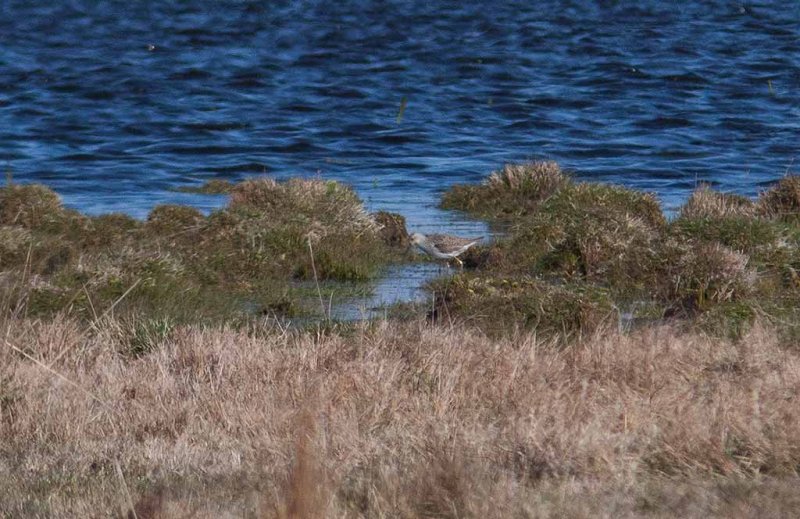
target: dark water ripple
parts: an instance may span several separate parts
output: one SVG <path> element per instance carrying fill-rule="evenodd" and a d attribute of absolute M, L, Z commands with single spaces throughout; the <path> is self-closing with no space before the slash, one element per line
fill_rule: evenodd
<path fill-rule="evenodd" d="M 122 210 L 142 217 L 155 203 L 178 202 L 213 208 L 221 199 L 176 193 L 171 189 L 215 178 L 237 179 L 263 173 L 277 176 L 308 175 L 345 180 L 355 186 L 372 207 L 401 211 L 416 228 L 454 226 L 467 234 L 477 226 L 433 209 L 439 192 L 454 182 L 474 182 L 504 162 L 538 158 L 556 159 L 581 178 L 609 181 L 657 192 L 667 207 L 675 207 L 699 181 L 712 182 L 723 189 L 750 195 L 794 167 L 800 146 L 800 3 L 705 0 L 685 3 L 648 1 L 436 2 L 399 1 L 289 2 L 91 2 L 87 0 L 40 2 L 10 0 L 0 3 L 0 159 L 19 181 L 43 181 L 61 193 L 69 204 L 91 213 Z M 403 97 L 408 103 L 400 123 L 396 117 Z"/>

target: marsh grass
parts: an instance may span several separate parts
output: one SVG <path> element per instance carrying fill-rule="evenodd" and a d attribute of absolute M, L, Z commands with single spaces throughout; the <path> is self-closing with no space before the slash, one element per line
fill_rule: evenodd
<path fill-rule="evenodd" d="M 145 314 L 188 322 L 203 318 L 215 321 L 239 318 L 248 302 L 257 301 L 262 310 L 296 316 L 310 308 L 298 299 L 300 282 L 313 279 L 312 261 L 306 244 L 313 242 L 316 275 L 323 281 L 363 282 L 374 278 L 386 263 L 403 260 L 402 247 L 384 234 L 384 226 L 367 213 L 352 189 L 334 182 L 294 179 L 281 183 L 270 179 L 252 179 L 230 187 L 230 205 L 207 216 L 190 207 L 175 205 L 157 205 L 143 222 L 118 214 L 89 217 L 63 207 L 56 193 L 41 185 L 11 185 L 0 189 L 0 269 L 17 278 L 27 268 L 30 285 L 24 290 L 26 311 L 31 315 L 46 316 L 64 311 L 77 317 L 90 318 L 98 309 L 107 308 L 132 285 L 137 285 L 116 311 L 136 315 Z M 396 220 L 393 233 L 405 232 L 402 220 Z"/>
<path fill-rule="evenodd" d="M 211 179 L 199 186 L 183 186 L 178 188 L 177 191 L 181 192 L 203 194 L 217 194 L 215 195 L 229 194 L 235 185 L 229 181 L 222 179 Z"/>
<path fill-rule="evenodd" d="M 760 213 L 769 218 L 778 219 L 796 223 L 800 217 L 800 176 L 796 175 L 787 175 L 780 180 L 771 188 L 761 193 L 757 202 Z"/>
<path fill-rule="evenodd" d="M 786 337 L 796 337 L 792 308 L 800 304 L 796 288 L 800 266 L 800 228 L 794 215 L 800 206 L 797 176 L 786 177 L 761 195 L 757 202 L 735 195 L 719 193 L 704 185 L 695 191 L 672 222 L 667 221 L 655 196 L 618 186 L 570 181 L 552 162 L 507 166 L 477 186 L 456 186 L 443 195 L 443 206 L 464 210 L 507 224 L 506 236 L 492 244 L 469 252 L 464 262 L 476 271 L 467 279 L 453 281 L 451 288 L 476 284 L 530 287 L 509 297 L 514 304 L 504 306 L 490 297 L 483 306 L 470 290 L 450 289 L 447 302 L 457 317 L 468 321 L 501 314 L 494 309 L 501 307 L 517 324 L 540 325 L 536 304 L 546 309 L 553 303 L 528 279 L 535 278 L 551 285 L 553 291 L 574 290 L 573 299 L 580 300 L 587 286 L 607 294 L 615 308 L 646 301 L 645 307 L 660 306 L 664 316 L 679 317 L 727 336 L 740 335 L 749 328 L 761 308 L 769 308 L 772 319 Z M 576 319 L 572 321 L 575 332 L 583 328 Z"/>
<path fill-rule="evenodd" d="M 479 185 L 460 184 L 454 186 L 442 196 L 442 208 L 466 211 L 483 217 L 496 218 L 509 218 L 523 216 L 535 210 L 540 202 L 571 182 L 556 162 L 546 161 L 521 164 L 507 164 L 500 170 L 492 173 L 485 182 Z"/>
<path fill-rule="evenodd" d="M 614 186 L 571 182 L 554 166 L 510 168 L 468 193 L 476 207 L 490 207 L 509 227 L 508 236 L 468 256 L 472 270 L 434 282 L 432 311 L 407 304 L 400 320 L 341 324 L 328 320 L 298 330 L 278 317 L 303 313 L 303 296 L 324 307 L 326 296 L 372 274 L 373 269 L 399 255 L 405 230 L 401 218 L 368 216 L 351 189 L 329 182 L 253 180 L 233 187 L 229 206 L 208 216 L 180 206 L 159 206 L 144 223 L 119 215 L 87 217 L 63 208 L 47 188 L 14 185 L 0 190 L 0 436 L 0 516 L 17 517 L 566 517 L 779 517 L 800 515 L 800 409 L 794 398 L 800 391 L 800 261 L 797 224 L 784 209 L 750 215 L 720 207 L 715 195 L 668 223 L 653 196 Z M 783 183 L 756 203 L 790 207 Z M 657 321 L 622 332 L 620 308 L 631 309 L 626 319 Z"/>
<path fill-rule="evenodd" d="M 471 326 L 432 326 L 421 321 L 357 325 L 346 331 L 300 332 L 278 327 L 236 330 L 226 327 L 174 326 L 165 334 L 160 323 L 106 320 L 92 330 L 74 319 L 35 320 L 5 317 L 0 332 L 0 461 L 0 514 L 5 516 L 96 517 L 130 513 L 131 503 L 138 517 L 420 517 L 477 517 L 792 516 L 800 512 L 796 489 L 800 459 L 800 410 L 791 396 L 800 391 L 799 351 L 782 347 L 769 328 L 757 321 L 740 341 L 733 342 L 659 325 L 624 334 L 602 328 L 565 342 L 525 332 L 492 340 Z M 137 325 L 157 339 L 134 356 L 126 350 Z"/>
<path fill-rule="evenodd" d="M 738 217 L 753 218 L 757 213 L 757 206 L 753 201 L 743 196 L 715 191 L 709 185 L 702 185 L 694 191 L 688 200 L 681 208 L 679 213 L 680 217 L 689 219 L 704 218 L 715 218 Z"/>

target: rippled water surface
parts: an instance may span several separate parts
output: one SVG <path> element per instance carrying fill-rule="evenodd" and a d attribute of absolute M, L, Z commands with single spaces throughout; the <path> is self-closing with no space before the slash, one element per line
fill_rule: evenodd
<path fill-rule="evenodd" d="M 277 176 L 314 175 L 351 182 L 371 208 L 402 212 L 413 229 L 480 234 L 480 224 L 434 209 L 440 192 L 454 182 L 476 181 L 504 162 L 544 157 L 557 160 L 581 178 L 615 182 L 657 192 L 667 209 L 677 206 L 698 181 L 711 181 L 724 189 L 751 195 L 793 168 L 800 144 L 800 2 L 672 1 L 429 2 L 399 1 L 292 2 L 220 1 L 99 2 L 84 0 L 42 2 L 0 1 L 0 162 L 20 182 L 37 181 L 54 187 L 70 205 L 91 213 L 123 211 L 142 217 L 157 202 L 191 203 L 207 209 L 220 205 L 221 198 L 176 193 L 172 190 L 214 178 L 236 179 L 264 173 Z"/>

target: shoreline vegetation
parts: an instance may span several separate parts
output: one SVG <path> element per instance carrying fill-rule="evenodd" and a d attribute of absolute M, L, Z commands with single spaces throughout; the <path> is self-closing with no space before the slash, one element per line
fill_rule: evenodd
<path fill-rule="evenodd" d="M 94 320 L 113 305 L 115 316 L 156 317 L 182 323 L 245 320 L 265 315 L 286 318 L 314 315 L 310 294 L 316 295 L 319 282 L 342 282 L 336 287 L 340 292 L 352 285 L 375 278 L 387 263 L 407 260 L 402 242 L 397 240 L 398 229 L 405 226 L 402 216 L 385 213 L 369 215 L 352 189 L 332 181 L 293 179 L 283 182 L 261 178 L 227 186 L 229 205 L 206 216 L 190 206 L 159 205 L 141 222 L 121 213 L 91 217 L 63 207 L 56 193 L 42 185 L 11 185 L 0 189 L 0 269 L 3 273 L 1 293 L 11 310 L 36 318 L 63 313 L 81 320 Z M 211 181 L 210 189 L 219 190 L 220 181 Z"/>
<path fill-rule="evenodd" d="M 496 241 L 472 249 L 463 257 L 467 269 L 431 282 L 432 303 L 398 309 L 397 318 L 341 324 L 314 313 L 329 291 L 375 278 L 387 264 L 407 261 L 408 235 L 401 215 L 368 214 L 352 189 L 332 181 L 255 179 L 197 190 L 230 195 L 229 205 L 207 216 L 188 206 L 157 206 L 143 222 L 118 214 L 90 217 L 63 207 L 57 195 L 44 186 L 10 184 L 0 189 L 0 438 L 0 516 L 97 517 L 492 517 L 782 517 L 800 514 L 800 405 L 800 176 L 786 176 L 753 200 L 700 186 L 673 219 L 666 219 L 655 196 L 617 186 L 574 181 L 553 161 L 506 166 L 479 184 L 454 186 L 442 196 L 442 206 L 482 218 L 504 232 Z M 313 324 L 289 326 L 286 318 L 316 317 Z"/>
<path fill-rule="evenodd" d="M 519 165 L 508 165 L 478 185 L 457 185 L 443 195 L 442 208 L 460 210 L 505 226 L 505 237 L 490 245 L 471 249 L 463 260 L 472 269 L 465 275 L 439 280 L 435 284 L 438 306 L 444 314 L 461 317 L 489 332 L 502 334 L 519 326 L 557 334 L 586 333 L 610 323 L 648 323 L 668 321 L 686 329 L 694 329 L 722 337 L 740 339 L 758 319 L 769 324 L 787 345 L 800 342 L 800 176 L 786 176 L 754 200 L 736 195 L 716 192 L 706 185 L 696 189 L 673 220 L 666 219 L 655 196 L 614 185 L 573 181 L 554 161 Z"/>

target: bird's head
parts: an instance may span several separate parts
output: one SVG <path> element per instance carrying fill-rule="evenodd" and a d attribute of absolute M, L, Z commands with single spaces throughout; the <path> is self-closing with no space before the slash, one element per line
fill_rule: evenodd
<path fill-rule="evenodd" d="M 425 240 L 425 236 L 420 233 L 414 233 L 410 235 L 410 240 L 412 244 L 418 245 L 422 244 Z"/>

